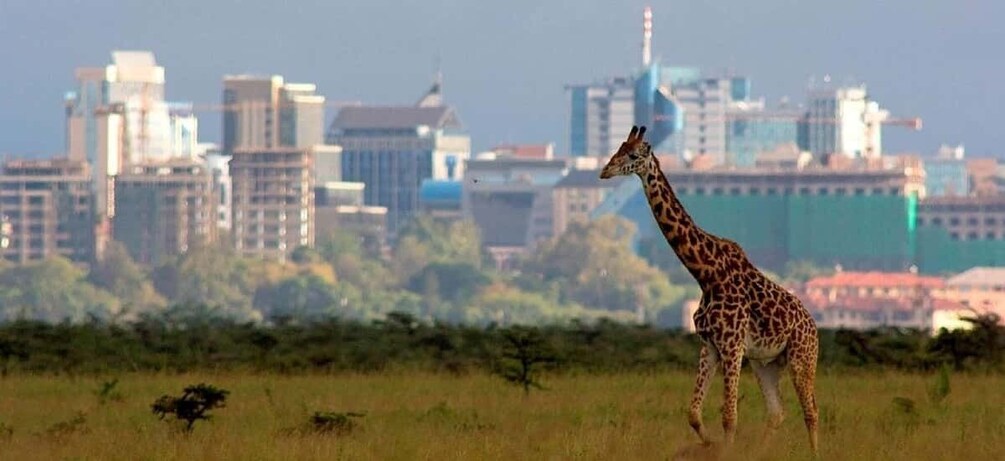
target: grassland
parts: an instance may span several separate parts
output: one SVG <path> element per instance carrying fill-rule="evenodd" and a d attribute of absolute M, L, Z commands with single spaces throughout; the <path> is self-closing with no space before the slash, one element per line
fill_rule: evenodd
<path fill-rule="evenodd" d="M 457 377 L 441 374 L 390 372 L 370 375 L 300 376 L 237 374 L 199 374 L 177 375 L 127 374 L 118 376 L 122 400 L 101 404 L 94 393 L 108 377 L 52 377 L 13 375 L 0 380 L 0 422 L 13 430 L 9 434 L 0 433 L 0 459 L 90 459 L 113 460 L 162 459 L 180 460 L 203 459 L 269 460 L 274 459 L 506 459 L 671 459 L 678 451 L 695 445 L 696 439 L 687 426 L 684 410 L 693 378 L 687 373 L 546 376 L 547 390 L 528 395 L 492 376 L 477 374 Z M 822 410 L 821 437 L 822 459 L 1005 460 L 1005 375 L 952 375 L 950 394 L 938 405 L 928 397 L 935 376 L 874 372 L 870 373 L 825 373 L 819 378 L 818 397 Z M 749 371 L 744 371 L 738 440 L 728 459 L 806 459 L 809 453 L 801 417 L 788 381 L 784 382 L 787 420 L 775 438 L 762 445 L 763 404 Z M 183 434 L 150 414 L 150 403 L 165 393 L 177 394 L 186 385 L 205 381 L 231 391 L 226 408 L 217 410 L 211 422 L 198 422 L 192 434 Z M 305 424 L 310 414 L 319 410 L 363 412 L 358 429 L 344 435 L 321 435 L 290 431 Z M 706 422 L 717 429 L 720 387 L 715 387 L 705 412 Z M 84 422 L 64 424 L 64 431 L 50 431 L 55 424 L 71 421 L 80 412 Z"/>

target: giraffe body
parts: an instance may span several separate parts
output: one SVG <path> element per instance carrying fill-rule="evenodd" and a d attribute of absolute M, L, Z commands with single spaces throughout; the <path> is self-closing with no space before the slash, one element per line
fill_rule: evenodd
<path fill-rule="evenodd" d="M 702 422 L 701 411 L 711 381 L 717 370 L 722 370 L 724 382 L 724 399 L 722 421 L 727 444 L 732 442 L 736 429 L 739 376 L 744 356 L 750 361 L 767 406 L 769 434 L 782 423 L 783 413 L 779 385 L 782 370 L 790 367 L 794 386 L 802 408 L 812 450 L 816 453 L 818 413 L 814 393 L 814 385 L 818 351 L 818 340 L 815 322 L 797 297 L 769 279 L 750 262 L 742 248 L 735 242 L 710 234 L 696 225 L 675 195 L 648 143 L 643 140 L 645 128 L 633 127 L 632 131 L 601 173 L 602 178 L 634 174 L 641 178 L 646 196 L 662 233 L 681 261 L 700 286 L 702 293 L 699 309 L 694 316 L 696 330 L 702 341 L 698 374 L 689 409 L 689 423 L 704 442 L 711 440 Z"/>

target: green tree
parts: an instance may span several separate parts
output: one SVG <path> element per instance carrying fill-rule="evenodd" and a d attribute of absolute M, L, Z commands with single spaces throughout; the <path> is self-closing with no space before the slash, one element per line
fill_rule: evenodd
<path fill-rule="evenodd" d="M 256 288 L 249 275 L 249 263 L 237 255 L 232 249 L 219 245 L 207 244 L 192 248 L 186 253 L 162 265 L 155 270 L 154 283 L 155 288 L 172 302 L 178 304 L 202 304 L 219 307 L 229 317 L 240 320 L 258 320 L 262 317 L 252 308 L 252 297 Z"/>
<path fill-rule="evenodd" d="M 367 246 L 365 238 L 347 231 L 335 231 L 321 238 L 317 247 L 321 258 L 333 267 L 340 280 L 350 284 L 365 292 L 380 291 L 387 289 L 395 283 L 391 272 L 379 257 L 380 255 Z"/>
<path fill-rule="evenodd" d="M 463 263 L 479 269 L 482 265 L 482 254 L 481 241 L 477 226 L 472 221 L 458 221 L 448 222 L 424 215 L 420 215 L 408 223 L 401 231 L 391 264 L 392 269 L 401 284 L 406 284 L 417 273 L 431 263 Z"/>
<path fill-rule="evenodd" d="M 10 266 L 0 272 L 0 321 L 7 321 L 19 319 L 52 322 L 79 322 L 91 319 L 108 321 L 116 319 L 120 311 L 120 303 L 115 297 L 87 282 L 85 271 L 63 257 L 53 257 L 48 259 L 16 266 Z"/>
<path fill-rule="evenodd" d="M 542 245 L 523 265 L 524 283 L 529 280 L 532 286 L 558 285 L 562 300 L 609 310 L 643 310 L 647 319 L 652 319 L 657 312 L 679 305 L 686 293 L 685 287 L 671 285 L 668 276 L 633 253 L 630 244 L 635 228 L 631 222 L 615 216 L 607 216 L 588 223 L 573 223 L 563 235 Z"/>
<path fill-rule="evenodd" d="M 266 318 L 290 320 L 301 322 L 309 322 L 344 315 L 343 309 L 348 307 L 350 301 L 358 302 L 359 295 L 355 289 L 344 284 L 331 284 L 315 274 L 303 274 L 285 279 L 273 285 L 260 287 L 255 296 L 254 304 Z"/>
<path fill-rule="evenodd" d="M 474 296 L 481 288 L 488 285 L 491 281 L 490 277 L 483 273 L 476 267 L 466 263 L 437 262 L 428 265 L 412 277 L 406 287 L 411 291 L 429 297 L 453 303 L 462 303 Z"/>
<path fill-rule="evenodd" d="M 146 312 L 158 311 L 166 306 L 166 301 L 155 289 L 144 269 L 133 260 L 123 244 L 113 241 L 108 244 L 102 260 L 93 265 L 87 279 L 96 286 L 109 292 L 121 301 L 124 315 L 128 316 Z"/>

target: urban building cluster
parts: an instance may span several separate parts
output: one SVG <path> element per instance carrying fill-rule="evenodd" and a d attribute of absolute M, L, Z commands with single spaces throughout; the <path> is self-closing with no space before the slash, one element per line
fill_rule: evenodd
<path fill-rule="evenodd" d="M 570 125 L 569 153 L 556 153 L 553 144 L 511 144 L 476 153 L 457 111 L 443 100 L 440 78 L 413 104 L 382 106 L 327 101 L 314 84 L 288 82 L 281 76 L 230 75 L 223 78 L 220 105 L 165 101 L 166 73 L 150 51 L 114 51 L 111 65 L 76 70 L 77 88 L 65 96 L 66 152 L 54 159 L 6 160 L 0 174 L 0 257 L 18 263 L 59 255 L 84 264 L 100 259 L 109 241 L 120 241 L 137 261 L 153 266 L 202 242 L 226 242 L 243 255 L 286 262 L 296 250 L 340 229 L 367 235 L 376 246 L 393 243 L 395 234 L 416 214 L 474 221 L 497 267 L 505 271 L 542 241 L 561 235 L 571 223 L 614 213 L 637 224 L 636 245 L 662 238 L 635 179 L 599 180 L 599 169 L 633 125 L 645 125 L 677 194 L 703 228 L 741 243 L 758 266 L 777 271 L 793 260 L 844 269 L 832 277 L 812 280 L 800 289 L 823 326 L 909 325 L 929 328 L 949 322 L 944 314 L 972 307 L 1005 309 L 1005 273 L 993 268 L 1005 266 L 1005 166 L 992 159 L 967 159 L 962 147 L 942 146 L 934 157 L 883 152 L 881 132 L 885 125 L 920 129 L 920 118 L 893 118 L 860 86 L 840 87 L 825 81 L 811 88 L 804 104 L 785 103 L 773 108 L 751 94 L 751 80 L 735 75 L 709 76 L 698 69 L 666 66 L 651 58 L 652 15 L 644 12 L 642 66 L 627 75 L 592 84 L 568 85 Z M 200 143 L 196 113 L 211 113 L 223 120 L 221 144 Z M 326 111 L 338 110 L 326 127 Z"/>

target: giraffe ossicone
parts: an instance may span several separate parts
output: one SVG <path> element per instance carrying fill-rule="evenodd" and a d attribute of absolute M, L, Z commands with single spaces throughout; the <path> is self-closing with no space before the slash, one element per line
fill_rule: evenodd
<path fill-rule="evenodd" d="M 779 380 L 783 369 L 789 368 L 802 410 L 813 453 L 817 452 L 818 411 L 814 391 L 818 352 L 818 335 L 815 321 L 797 297 L 767 277 L 751 263 L 743 249 L 736 242 L 708 233 L 695 223 L 675 194 L 648 142 L 644 138 L 646 127 L 633 127 L 628 136 L 600 173 L 601 179 L 634 174 L 641 179 L 646 197 L 661 231 L 670 246 L 701 289 L 701 301 L 693 320 L 702 342 L 698 373 L 688 413 L 689 423 L 703 442 L 711 442 L 702 420 L 702 408 L 711 380 L 718 369 L 722 370 L 725 385 L 722 420 L 727 446 L 734 440 L 736 427 L 739 379 L 743 357 L 747 358 L 751 364 L 767 407 L 769 433 L 781 425 L 784 414 L 780 395 Z"/>

